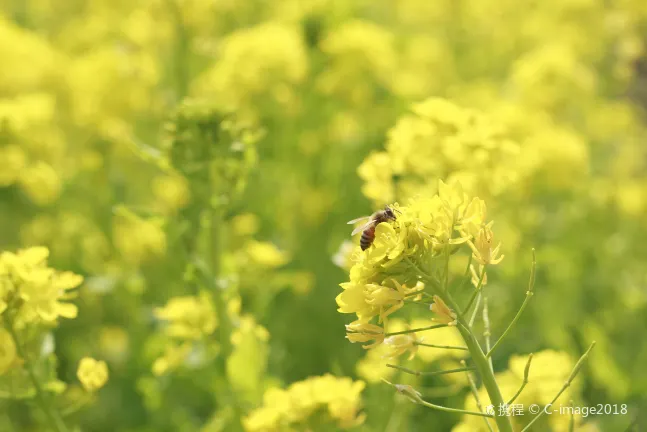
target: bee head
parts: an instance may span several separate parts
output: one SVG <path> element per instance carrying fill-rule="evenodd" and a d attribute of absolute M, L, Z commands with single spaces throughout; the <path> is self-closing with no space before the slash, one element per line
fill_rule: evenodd
<path fill-rule="evenodd" d="M 386 206 L 384 210 L 384 214 L 388 220 L 395 220 L 396 218 L 394 211 L 388 206 Z"/>

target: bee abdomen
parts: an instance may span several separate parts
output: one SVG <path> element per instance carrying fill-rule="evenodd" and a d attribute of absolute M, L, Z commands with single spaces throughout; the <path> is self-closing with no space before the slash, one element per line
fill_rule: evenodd
<path fill-rule="evenodd" d="M 375 227 L 373 226 L 374 227 L 370 227 L 363 231 L 363 232 L 360 239 L 360 246 L 362 250 L 365 250 L 370 247 L 374 240 L 375 236 Z"/>

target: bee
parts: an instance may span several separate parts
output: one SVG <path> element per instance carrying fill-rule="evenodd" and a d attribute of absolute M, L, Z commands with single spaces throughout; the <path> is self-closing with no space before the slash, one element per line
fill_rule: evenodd
<path fill-rule="evenodd" d="M 353 224 L 367 219 L 367 222 L 354 229 L 351 235 L 354 235 L 362 231 L 362 233 L 360 240 L 360 246 L 362 250 L 368 249 L 372 244 L 375 238 L 375 229 L 379 223 L 395 220 L 396 218 L 394 211 L 388 205 L 382 210 L 377 211 L 370 216 L 365 216 L 349 221 L 348 224 Z"/>

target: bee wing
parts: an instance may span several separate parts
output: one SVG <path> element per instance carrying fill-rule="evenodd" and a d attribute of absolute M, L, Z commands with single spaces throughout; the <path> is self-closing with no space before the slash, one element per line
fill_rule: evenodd
<path fill-rule="evenodd" d="M 371 220 L 370 220 L 364 224 L 359 226 L 355 228 L 351 234 L 351 236 L 353 236 L 363 231 L 372 225 L 373 221 Z"/>
<path fill-rule="evenodd" d="M 354 224 L 363 220 L 368 219 L 371 217 L 369 216 L 363 216 L 352 220 L 346 223 L 349 224 Z"/>

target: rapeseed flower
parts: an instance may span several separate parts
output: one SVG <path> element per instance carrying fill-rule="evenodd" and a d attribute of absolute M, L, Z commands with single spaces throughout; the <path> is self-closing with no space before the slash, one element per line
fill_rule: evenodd
<path fill-rule="evenodd" d="M 179 296 L 171 298 L 164 307 L 154 309 L 154 313 L 157 318 L 168 323 L 165 332 L 169 337 L 187 340 L 196 340 L 213 333 L 218 324 L 216 313 L 210 297 L 208 293 L 203 292 L 196 296 Z"/>
<path fill-rule="evenodd" d="M 318 410 L 322 409 L 328 420 L 334 422 L 339 429 L 346 429 L 354 427 L 364 422 L 364 415 L 360 414 L 361 404 L 361 394 L 365 386 L 364 381 L 353 381 L 349 378 L 342 378 L 329 375 L 324 375 L 309 378 L 303 381 L 294 383 L 285 390 L 273 387 L 265 391 L 262 406 L 254 410 L 243 419 L 243 425 L 246 432 L 265 431 L 280 431 L 284 428 L 304 422 Z"/>
<path fill-rule="evenodd" d="M 77 377 L 87 392 L 95 392 L 104 386 L 108 380 L 108 374 L 109 376 L 107 365 L 104 361 L 99 361 L 85 356 L 80 362 L 77 371 Z"/>
<path fill-rule="evenodd" d="M 47 259 L 50 251 L 44 247 L 35 247 L 21 250 L 16 253 L 4 252 L 0 254 L 0 313 L 10 307 L 15 309 L 15 323 L 19 328 L 31 323 L 55 323 L 59 317 L 68 318 L 76 318 L 78 310 L 77 306 L 66 301 L 73 298 L 73 294 L 69 292 L 80 285 L 84 281 L 82 277 L 70 272 L 59 272 L 47 266 Z"/>

